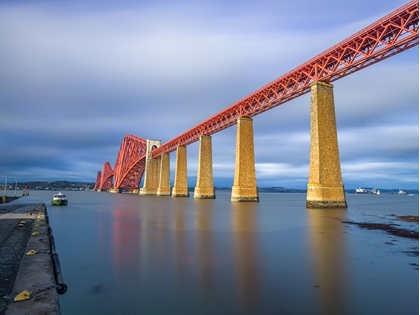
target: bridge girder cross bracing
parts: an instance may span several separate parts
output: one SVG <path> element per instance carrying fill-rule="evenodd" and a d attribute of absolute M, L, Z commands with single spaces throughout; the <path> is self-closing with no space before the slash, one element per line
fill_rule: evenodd
<path fill-rule="evenodd" d="M 97 189 L 98 191 L 101 183 L 101 171 L 98 171 L 97 176 L 94 187 L 95 192 Z"/>
<path fill-rule="evenodd" d="M 126 135 L 123 140 L 119 152 L 114 168 L 114 188 L 123 189 L 138 189 L 140 184 L 140 180 L 144 172 L 147 142 L 142 138 L 132 135 Z"/>
<path fill-rule="evenodd" d="M 410 1 L 410 2 L 348 38 L 313 58 L 239 101 L 175 138 L 169 141 L 153 151 L 153 157 L 157 157 L 164 153 L 175 151 L 178 146 L 190 144 L 198 140 L 201 135 L 211 135 L 236 124 L 237 117 L 252 117 L 278 106 L 309 92 L 311 84 L 317 81 L 332 82 L 415 46 L 419 44 L 419 1 Z"/>
<path fill-rule="evenodd" d="M 100 183 L 98 189 L 100 191 L 104 190 L 108 190 L 112 188 L 112 178 L 114 174 L 111 166 L 109 162 L 105 162 L 102 169 Z"/>

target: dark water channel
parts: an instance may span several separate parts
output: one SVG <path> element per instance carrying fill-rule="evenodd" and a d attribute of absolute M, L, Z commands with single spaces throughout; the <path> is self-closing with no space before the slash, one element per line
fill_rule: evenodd
<path fill-rule="evenodd" d="M 418 230 L 418 223 L 397 222 L 392 215 L 418 215 L 418 196 L 377 195 L 347 195 L 348 210 L 309 210 L 305 208 L 305 194 L 260 194 L 260 203 L 230 203 L 230 193 L 218 192 L 216 200 L 198 200 L 191 198 L 158 197 L 90 192 L 66 192 L 70 203 L 65 207 L 53 207 L 48 204 L 54 192 L 32 191 L 30 197 L 20 198 L 21 202 L 35 201 L 46 203 L 68 292 L 60 297 L 62 314 L 183 314 L 387 314 L 418 314 L 419 298 L 418 240 L 394 236 L 383 231 L 365 230 L 355 225 L 343 224 L 343 220 L 394 223 L 404 228 Z"/>

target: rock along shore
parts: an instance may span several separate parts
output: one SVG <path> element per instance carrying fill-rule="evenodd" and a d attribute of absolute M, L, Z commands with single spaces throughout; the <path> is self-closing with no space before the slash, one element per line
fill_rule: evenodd
<path fill-rule="evenodd" d="M 0 314 L 11 315 L 36 314 L 61 314 L 58 294 L 64 294 L 67 288 L 62 280 L 61 270 L 55 248 L 54 240 L 49 224 L 46 206 L 42 203 L 36 204 L 4 204 L 0 205 Z"/>

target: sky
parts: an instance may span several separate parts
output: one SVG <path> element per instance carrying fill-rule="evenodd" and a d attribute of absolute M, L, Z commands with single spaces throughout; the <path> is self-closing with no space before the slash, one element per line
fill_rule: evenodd
<path fill-rule="evenodd" d="M 118 1 L 0 0 L 0 183 L 8 172 L 8 182 L 65 180 L 81 182 L 94 182 L 105 161 L 114 166 L 122 140 L 126 134 L 167 142 L 403 5 L 408 1 L 359 0 L 341 4 L 334 0 L 308 1 L 249 0 L 235 1 L 155 1 Z M 333 83 L 343 185 L 347 189 L 360 187 L 416 189 L 419 182 L 419 53 L 417 46 Z M 262 187 L 274 186 L 305 189 L 308 182 L 309 162 L 310 94 L 301 97 L 253 117 L 257 186 Z M 217 188 L 233 186 L 236 125 L 212 136 L 214 181 Z M 189 183 L 193 186 L 197 172 L 198 142 L 187 146 Z M 175 151 L 171 155 L 172 181 L 175 165 Z"/>

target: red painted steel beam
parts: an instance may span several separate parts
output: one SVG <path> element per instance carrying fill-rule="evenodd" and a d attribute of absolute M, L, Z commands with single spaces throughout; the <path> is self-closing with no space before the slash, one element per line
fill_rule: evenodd
<path fill-rule="evenodd" d="M 105 162 L 103 166 L 103 169 L 101 173 L 102 174 L 100 182 L 101 182 L 99 188 L 100 191 L 104 190 L 108 190 L 112 188 L 112 183 L 113 171 L 109 162 Z"/>
<path fill-rule="evenodd" d="M 98 171 L 96 181 L 94 187 L 95 192 L 97 189 L 98 191 L 101 183 L 101 171 Z"/>
<path fill-rule="evenodd" d="M 229 107 L 161 146 L 153 151 L 153 158 L 157 157 L 164 153 L 169 153 L 175 150 L 178 146 L 190 144 L 198 140 L 200 135 L 211 135 L 235 124 L 238 117 L 251 117 L 283 104 L 308 92 L 312 83 L 318 81 L 332 82 L 415 46 L 419 45 L 419 1 L 410 1 L 410 2 L 348 38 L 306 62 Z"/>
<path fill-rule="evenodd" d="M 147 141 L 139 137 L 132 135 L 126 135 L 123 140 L 119 152 L 114 168 L 114 188 L 127 189 L 131 190 L 139 188 L 141 178 L 144 172 Z"/>

